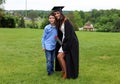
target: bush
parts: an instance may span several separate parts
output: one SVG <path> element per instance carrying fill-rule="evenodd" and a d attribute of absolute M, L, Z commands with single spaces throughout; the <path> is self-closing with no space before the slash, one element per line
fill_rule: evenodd
<path fill-rule="evenodd" d="M 40 27 L 41 29 L 45 29 L 44 28 L 48 23 L 49 25 L 49 22 L 47 18 L 45 18 L 41 24 Z"/>
<path fill-rule="evenodd" d="M 114 26 L 112 30 L 114 32 L 120 32 L 120 18 L 116 18 L 118 19 L 114 20 Z"/>
<path fill-rule="evenodd" d="M 97 28 L 97 30 L 95 31 L 102 32 L 111 32 L 113 28 L 114 24 L 113 26 L 112 22 L 108 22 L 105 24 L 100 25 L 102 24 L 98 24 L 100 23 L 95 24 L 95 28 Z"/>
<path fill-rule="evenodd" d="M 18 24 L 18 27 L 21 28 L 25 28 L 25 22 L 23 17 L 20 17 Z"/>
<path fill-rule="evenodd" d="M 15 23 L 16 25 L 14 18 L 12 17 L 5 16 L 1 18 L 0 27 L 6 28 L 5 27 L 11 28 L 15 28 L 16 27 Z"/>

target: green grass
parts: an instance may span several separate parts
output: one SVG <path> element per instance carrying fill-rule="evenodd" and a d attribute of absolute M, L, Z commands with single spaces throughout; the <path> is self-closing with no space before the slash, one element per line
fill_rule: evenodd
<path fill-rule="evenodd" d="M 0 84 L 119 84 L 120 82 L 120 33 L 109 33 L 89 32 L 76 32 L 79 39 L 80 45 L 80 65 L 79 74 L 80 72 L 78 79 L 75 80 L 71 79 L 63 80 L 61 78 L 61 74 L 60 72 L 56 72 L 51 76 L 47 76 L 46 69 L 46 61 L 44 52 L 42 51 L 41 44 L 41 39 L 43 31 L 44 30 L 34 29 L 6 29 L 0 28 Z"/>

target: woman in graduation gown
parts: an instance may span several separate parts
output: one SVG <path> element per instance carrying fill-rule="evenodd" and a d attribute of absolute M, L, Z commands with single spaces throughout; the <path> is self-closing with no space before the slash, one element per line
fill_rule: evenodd
<path fill-rule="evenodd" d="M 58 29 L 58 38 L 62 41 L 62 45 L 58 42 L 56 46 L 56 60 L 55 65 L 56 63 L 55 67 L 55 71 L 62 71 L 62 78 L 64 79 L 68 78 L 72 78 L 74 79 L 78 77 L 79 71 L 79 42 L 74 30 L 74 29 L 70 21 L 63 15 L 62 10 L 63 6 L 54 6 L 56 7 L 52 7 L 54 8 L 52 9 L 54 13 L 56 18 L 57 18 L 57 22 L 56 25 Z"/>

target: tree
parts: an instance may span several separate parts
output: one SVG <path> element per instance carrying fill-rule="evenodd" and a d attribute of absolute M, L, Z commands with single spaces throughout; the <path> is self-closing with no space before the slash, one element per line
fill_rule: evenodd
<path fill-rule="evenodd" d="M 19 23 L 18 22 L 18 27 L 23 28 L 25 28 L 25 22 L 23 17 L 21 17 Z"/>
<path fill-rule="evenodd" d="M 44 29 L 47 24 L 49 24 L 48 18 L 44 18 L 44 19 L 40 26 L 41 29 Z"/>
<path fill-rule="evenodd" d="M 84 25 L 86 21 L 85 20 L 85 13 L 82 11 L 79 12 L 79 13 L 81 17 L 83 23 Z"/>
<path fill-rule="evenodd" d="M 5 0 L 0 0 L 0 13 L 1 15 L 3 11 L 2 4 L 5 3 Z"/>
<path fill-rule="evenodd" d="M 83 26 L 82 19 L 78 11 L 74 11 L 73 13 L 74 15 L 74 19 L 76 22 L 77 27 L 82 27 Z"/>
<path fill-rule="evenodd" d="M 5 3 L 5 0 L 0 0 L 0 22 L 3 16 L 3 13 L 4 11 L 2 7 L 2 4 Z M 1 25 L 1 24 L 0 23 L 0 25 Z"/>
<path fill-rule="evenodd" d="M 118 18 L 114 20 L 114 24 L 115 24 L 112 30 L 112 31 L 116 32 L 120 32 L 120 18 Z"/>
<path fill-rule="evenodd" d="M 15 18 L 14 16 L 9 16 L 5 15 L 4 18 L 3 16 L 0 22 L 0 27 L 7 28 L 15 28 L 16 27 Z"/>
<path fill-rule="evenodd" d="M 0 5 L 6 2 L 5 1 L 5 0 L 0 0 Z"/>
<path fill-rule="evenodd" d="M 32 11 L 28 13 L 28 16 L 31 20 L 32 21 L 31 28 L 35 28 L 39 26 L 35 23 L 35 19 L 38 18 L 38 13 L 36 11 Z"/>
<path fill-rule="evenodd" d="M 70 20 L 72 23 L 74 27 L 74 30 L 77 31 L 80 29 L 78 28 L 83 26 L 83 24 L 82 19 L 78 11 L 75 11 L 70 13 L 66 16 L 70 19 Z"/>

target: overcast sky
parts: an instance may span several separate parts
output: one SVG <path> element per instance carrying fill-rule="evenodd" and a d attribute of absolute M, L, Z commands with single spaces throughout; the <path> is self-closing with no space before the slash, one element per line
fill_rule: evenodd
<path fill-rule="evenodd" d="M 85 11 L 89 11 L 93 9 L 99 9 L 97 10 L 104 9 L 120 9 L 120 0 L 10 0 L 6 0 L 6 4 L 4 4 L 4 8 L 7 10 L 23 10 L 27 9 L 27 10 L 31 9 L 36 10 L 51 10 L 53 6 L 59 6 L 61 5 L 66 7 L 62 10 L 79 10 L 77 11 L 81 10 Z M 27 5 L 26 6 L 26 1 L 27 1 Z"/>

